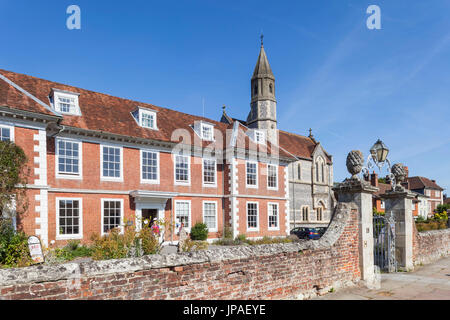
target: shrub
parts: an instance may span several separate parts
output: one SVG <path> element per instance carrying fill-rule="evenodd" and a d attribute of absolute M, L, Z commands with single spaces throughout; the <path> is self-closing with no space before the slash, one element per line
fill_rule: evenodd
<path fill-rule="evenodd" d="M 192 227 L 191 231 L 190 236 L 192 240 L 198 240 L 203 241 L 207 239 L 208 235 L 208 228 L 206 224 L 198 222 Z"/>
<path fill-rule="evenodd" d="M 100 237 L 96 234 L 92 236 L 91 240 L 93 241 L 92 252 L 92 258 L 96 260 L 115 259 L 124 258 L 134 255 L 132 254 L 139 250 L 133 250 L 133 248 L 136 244 L 136 233 L 133 229 L 129 228 L 125 228 L 124 232 L 122 235 L 119 228 L 115 228 L 110 231 L 106 236 Z"/>
<path fill-rule="evenodd" d="M 131 257 L 138 257 L 147 254 L 155 254 L 160 252 L 162 244 L 159 241 L 159 237 L 161 233 L 161 226 L 155 222 L 155 224 L 151 226 L 145 226 L 138 232 L 136 231 L 134 226 L 126 224 L 123 233 L 121 233 L 119 228 L 112 229 L 108 234 L 101 237 L 95 235 L 90 239 L 93 241 L 93 245 L 91 249 L 93 260 L 117 259 Z M 168 229 L 171 226 L 167 223 Z M 165 225 L 163 221 L 160 225 Z"/>
<path fill-rule="evenodd" d="M 233 233 L 231 227 L 227 226 L 224 229 L 224 238 L 227 239 L 232 239 L 233 237 Z"/>
<path fill-rule="evenodd" d="M 143 253 L 147 255 L 150 254 L 155 254 L 160 252 L 160 248 L 158 236 L 159 232 L 155 231 L 158 229 L 154 228 L 144 227 L 139 233 L 139 239 L 141 240 L 141 244 Z"/>
<path fill-rule="evenodd" d="M 14 230 L 11 220 L 4 219 L 0 219 L 0 266 L 9 267 L 23 267 L 31 265 L 32 261 L 29 253 L 28 244 L 28 238 L 26 234 L 22 232 L 18 232 Z"/>
<path fill-rule="evenodd" d="M 209 245 L 207 241 L 194 241 L 190 239 L 187 239 L 184 243 L 182 247 L 182 251 L 184 252 L 188 252 L 201 250 L 205 250 L 207 249 Z"/>
<path fill-rule="evenodd" d="M 246 240 L 246 236 L 245 234 L 242 234 L 238 235 L 235 239 L 236 241 L 242 243 L 242 242 L 246 242 L 247 238 Z"/>

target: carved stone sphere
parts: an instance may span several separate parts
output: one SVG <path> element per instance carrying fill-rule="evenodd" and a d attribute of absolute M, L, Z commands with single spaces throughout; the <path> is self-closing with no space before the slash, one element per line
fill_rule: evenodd
<path fill-rule="evenodd" d="M 348 155 L 346 160 L 346 164 L 348 172 L 352 175 L 352 178 L 357 178 L 357 176 L 361 171 L 363 167 L 364 163 L 363 155 L 361 151 L 357 150 L 352 150 Z"/>
<path fill-rule="evenodd" d="M 397 163 L 392 166 L 391 171 L 395 178 L 396 182 L 398 185 L 406 179 L 406 171 L 402 163 Z"/>

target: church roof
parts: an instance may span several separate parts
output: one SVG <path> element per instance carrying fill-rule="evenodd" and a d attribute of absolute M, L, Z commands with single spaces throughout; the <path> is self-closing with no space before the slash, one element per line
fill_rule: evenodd
<path fill-rule="evenodd" d="M 274 79 L 274 75 L 273 74 L 264 49 L 263 45 L 261 45 L 261 47 L 259 55 L 254 71 L 252 78 L 252 79 L 262 77 L 269 77 Z"/>

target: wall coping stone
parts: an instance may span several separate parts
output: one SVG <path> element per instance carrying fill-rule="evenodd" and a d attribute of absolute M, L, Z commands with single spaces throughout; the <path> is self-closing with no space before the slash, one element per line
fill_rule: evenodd
<path fill-rule="evenodd" d="M 248 246 L 235 246 L 219 250 L 207 250 L 167 254 L 159 254 L 149 255 L 137 258 L 132 258 L 92 261 L 76 263 L 72 262 L 56 265 L 40 265 L 22 268 L 0 269 L 0 287 L 20 284 L 45 282 L 72 279 L 79 276 L 95 276 L 109 274 L 134 272 L 138 271 L 204 263 L 218 263 L 229 260 L 246 259 L 254 257 L 270 256 L 285 253 L 299 252 L 305 250 L 323 250 L 330 249 L 340 237 L 347 223 L 349 216 L 357 207 L 352 203 L 339 203 L 335 209 L 332 219 L 327 230 L 319 240 L 300 240 L 299 242 Z"/>

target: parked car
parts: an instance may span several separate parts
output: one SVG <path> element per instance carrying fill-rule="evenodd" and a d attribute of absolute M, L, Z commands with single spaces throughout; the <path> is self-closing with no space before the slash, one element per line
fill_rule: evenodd
<path fill-rule="evenodd" d="M 327 228 L 325 227 L 320 227 L 316 228 L 318 231 L 320 236 L 321 236 L 326 232 Z"/>
<path fill-rule="evenodd" d="M 290 231 L 290 234 L 295 234 L 299 239 L 303 239 L 314 240 L 318 239 L 322 236 L 321 235 L 317 229 L 317 228 L 297 227 Z"/>

